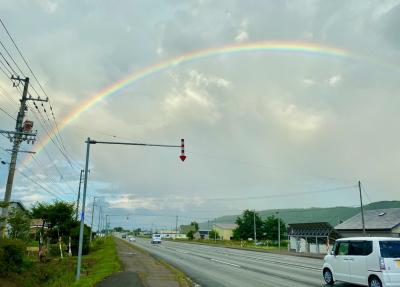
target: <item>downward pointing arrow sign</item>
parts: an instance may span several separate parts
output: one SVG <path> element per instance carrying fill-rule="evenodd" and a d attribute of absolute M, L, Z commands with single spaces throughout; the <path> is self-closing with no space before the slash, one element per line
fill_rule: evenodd
<path fill-rule="evenodd" d="M 185 155 L 181 155 L 180 158 L 182 161 L 183 163 L 185 161 L 186 157 Z"/>

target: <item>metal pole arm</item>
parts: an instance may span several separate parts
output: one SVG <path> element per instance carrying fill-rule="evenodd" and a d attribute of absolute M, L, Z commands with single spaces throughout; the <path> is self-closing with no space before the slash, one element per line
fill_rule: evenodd
<path fill-rule="evenodd" d="M 102 141 L 90 140 L 89 144 L 101 144 L 120 145 L 126 145 L 143 146 L 162 147 L 168 147 L 179 148 L 182 146 L 178 145 L 168 145 L 154 144 L 140 143 L 124 142 L 120 142 Z M 86 142 L 87 144 L 87 141 Z"/>

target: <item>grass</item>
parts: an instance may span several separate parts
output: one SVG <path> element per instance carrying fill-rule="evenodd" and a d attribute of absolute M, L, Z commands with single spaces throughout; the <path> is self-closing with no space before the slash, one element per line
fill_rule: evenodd
<path fill-rule="evenodd" d="M 93 242 L 93 247 L 88 255 L 83 256 L 82 261 L 81 278 L 78 282 L 75 279 L 77 257 L 54 258 L 45 263 L 38 262 L 35 256 L 33 261 L 27 261 L 28 266 L 25 271 L 19 274 L 12 274 L 7 278 L 0 278 L 0 287 L 4 286 L 11 287 L 64 287 L 70 286 L 79 287 L 91 287 L 104 278 L 116 272 L 121 270 L 121 265 L 116 250 L 115 244 L 112 237 L 98 239 Z"/>
<path fill-rule="evenodd" d="M 191 240 L 185 239 L 175 239 L 178 241 L 182 242 L 200 244 L 215 245 L 219 245 L 232 247 L 239 248 L 253 249 L 271 251 L 277 251 L 279 250 L 278 246 L 274 245 L 262 245 L 254 246 L 253 242 L 246 241 L 240 242 L 242 241 L 230 240 L 215 240 L 217 241 L 206 239 Z M 282 240 L 281 245 L 281 250 L 286 250 L 287 248 L 287 242 L 286 240 Z"/>
<path fill-rule="evenodd" d="M 93 251 L 88 255 L 83 257 L 83 261 L 81 275 L 81 279 L 75 282 L 69 286 L 76 287 L 87 287 L 92 286 L 106 277 L 116 272 L 121 270 L 121 265 L 117 253 L 116 249 L 115 244 L 112 237 L 107 237 L 104 239 L 97 239 L 94 243 Z"/>

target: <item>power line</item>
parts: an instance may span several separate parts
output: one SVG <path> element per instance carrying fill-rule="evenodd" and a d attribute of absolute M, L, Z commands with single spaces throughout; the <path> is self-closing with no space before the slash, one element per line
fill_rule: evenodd
<path fill-rule="evenodd" d="M 57 199 L 61 200 L 63 199 L 56 194 L 51 191 L 36 181 L 32 179 L 20 170 L 18 170 L 19 173 L 27 179 L 34 183 L 35 184 L 48 193 L 56 197 Z"/>
<path fill-rule="evenodd" d="M 0 106 L 0 111 L 1 111 L 7 115 L 9 117 L 14 120 L 16 120 L 16 118 L 14 117 L 9 113 L 1 107 Z"/>
<path fill-rule="evenodd" d="M 38 78 L 32 69 L 28 62 L 26 58 L 22 53 L 16 42 L 3 21 L 0 17 L 0 22 L 2 26 L 21 58 L 32 75 L 39 86 L 41 90 L 49 102 L 48 101 L 49 105 L 56 132 L 55 134 L 56 140 L 58 140 L 61 147 L 58 148 L 69 164 L 73 168 L 77 168 L 73 166 L 72 161 L 67 154 L 67 149 L 66 151 L 65 145 L 62 139 L 58 126 L 50 100 L 48 95 L 44 89 Z M 6 52 L 21 73 L 23 76 L 24 74 L 20 68 L 3 43 L 1 43 Z M 31 87 L 36 94 L 40 97 L 39 93 L 31 83 L 30 85 Z M 48 118 L 47 112 L 42 103 L 43 110 L 46 114 L 48 121 L 51 127 L 49 116 Z M 6 61 L 12 70 L 15 71 L 7 61 Z M 51 141 L 57 146 L 53 140 Z"/>

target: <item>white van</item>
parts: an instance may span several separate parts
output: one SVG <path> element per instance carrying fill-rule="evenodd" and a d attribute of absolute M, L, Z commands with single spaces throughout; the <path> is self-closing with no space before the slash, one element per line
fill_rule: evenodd
<path fill-rule="evenodd" d="M 153 234 L 152 237 L 151 243 L 154 244 L 160 244 L 161 242 L 161 235 L 159 234 Z"/>
<path fill-rule="evenodd" d="M 364 286 L 377 287 L 381 287 L 400 286 L 400 238 L 370 237 L 357 237 L 353 238 L 345 238 L 337 240 L 330 254 L 326 255 L 324 259 L 323 270 L 323 278 L 327 284 L 332 285 L 337 281 L 352 283 Z"/>

